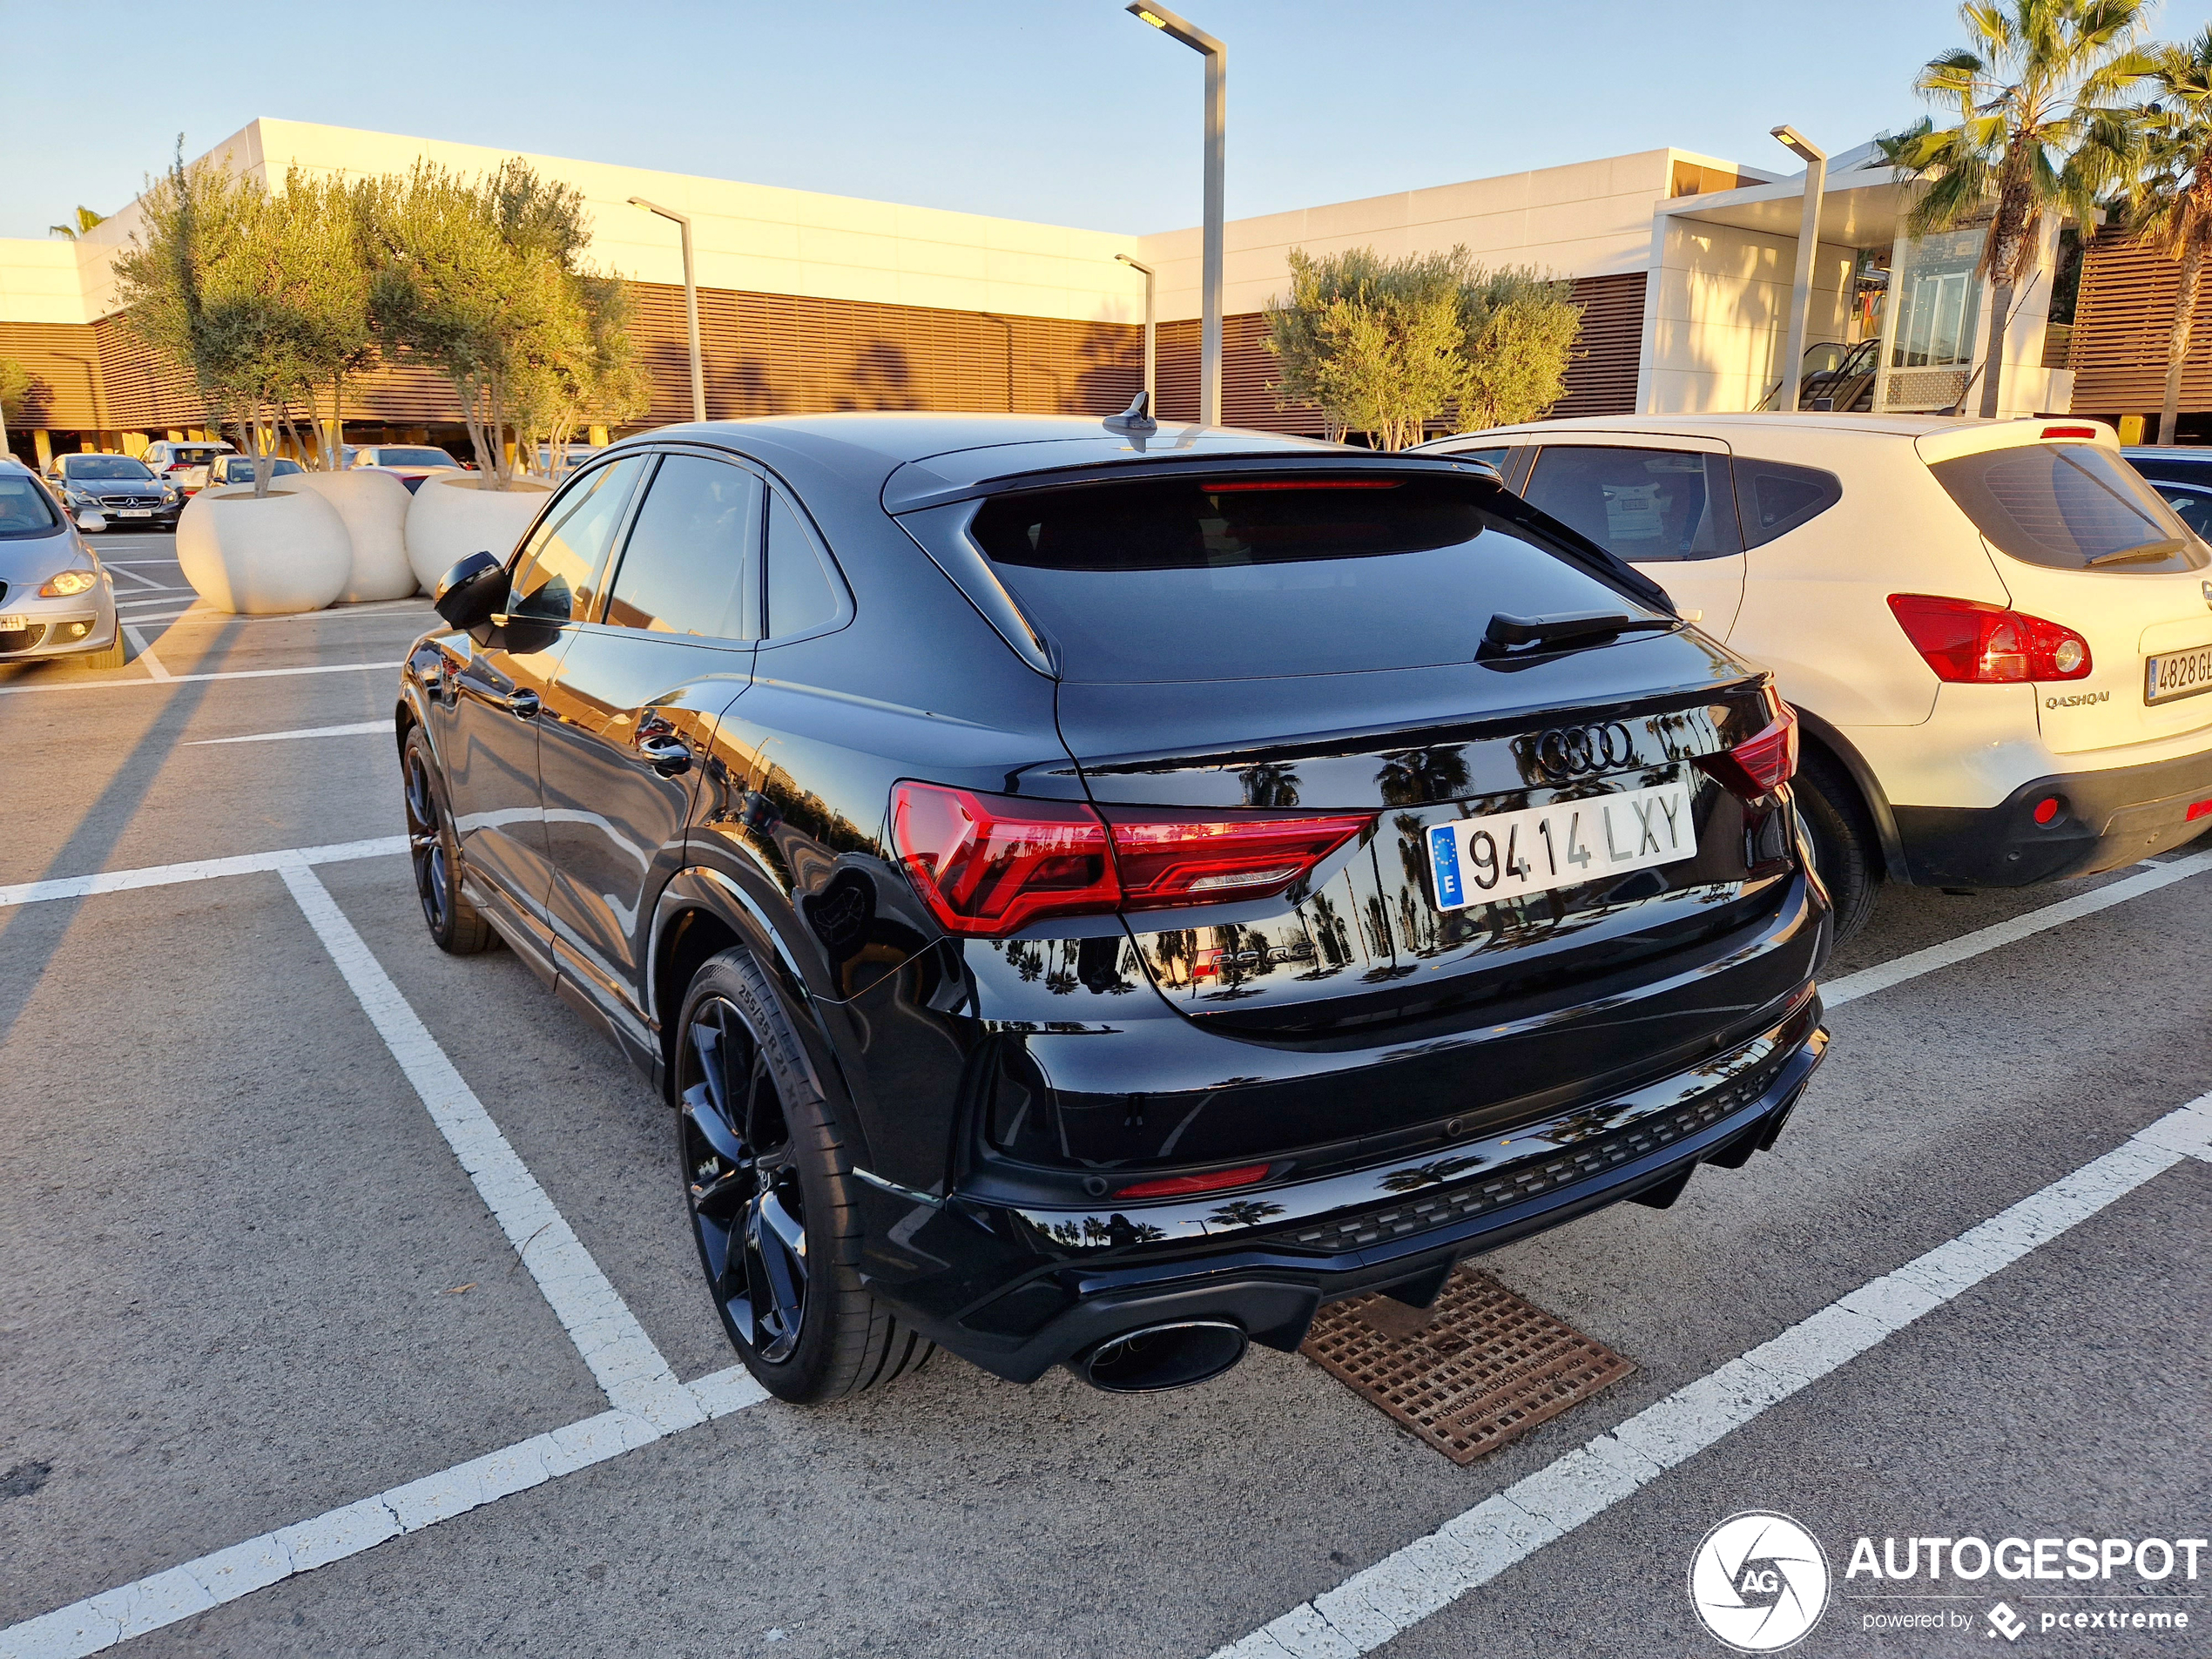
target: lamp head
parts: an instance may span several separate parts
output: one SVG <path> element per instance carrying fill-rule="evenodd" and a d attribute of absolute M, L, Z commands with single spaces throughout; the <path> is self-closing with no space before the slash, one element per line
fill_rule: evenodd
<path fill-rule="evenodd" d="M 1193 50 L 1210 55 L 1225 55 L 1224 44 L 1171 11 L 1149 0 L 1130 0 L 1125 10 L 1149 25 L 1161 30 Z"/>
<path fill-rule="evenodd" d="M 1826 152 L 1799 132 L 1793 126 L 1784 124 L 1770 129 L 1771 135 L 1806 163 L 1824 162 L 1828 158 Z"/>

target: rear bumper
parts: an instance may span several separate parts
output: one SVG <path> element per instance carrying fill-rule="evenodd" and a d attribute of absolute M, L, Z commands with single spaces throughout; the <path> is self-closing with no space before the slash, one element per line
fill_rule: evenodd
<path fill-rule="evenodd" d="M 1063 1258 L 1062 1264 L 1031 1274 L 948 1318 L 905 1305 L 895 1287 L 874 1286 L 938 1342 L 996 1375 L 1027 1383 L 1103 1341 L 1150 1325 L 1189 1319 L 1229 1320 L 1266 1345 L 1295 1350 L 1321 1304 L 1386 1288 L 1418 1302 L 1429 1300 L 1455 1263 L 1630 1197 L 1668 1204 L 1698 1163 L 1735 1166 L 1771 1143 L 1825 1052 L 1817 1000 L 1808 999 L 1773 1028 L 1731 1054 L 1615 1098 L 1453 1149 L 1450 1156 L 1249 1191 L 1245 1202 L 1130 1206 L 1108 1216 L 1024 1211 L 908 1218 L 901 1229 L 913 1249 L 927 1251 L 933 1226 L 965 1224 L 1027 1237 Z M 1064 1258 L 1081 1240 L 1096 1244 L 1096 1262 Z"/>
<path fill-rule="evenodd" d="M 2212 828 L 2212 816 L 2188 817 L 2190 806 L 2212 799 L 2212 749 L 2199 753 L 2141 765 L 2046 776 L 2021 785 L 1993 807 L 1978 808 L 1894 806 L 1893 812 L 1908 879 L 1919 885 L 1998 887 L 2025 886 L 2107 870 L 2168 850 Z M 2055 797 L 2061 806 L 2047 826 L 2035 822 L 2035 807 Z"/>

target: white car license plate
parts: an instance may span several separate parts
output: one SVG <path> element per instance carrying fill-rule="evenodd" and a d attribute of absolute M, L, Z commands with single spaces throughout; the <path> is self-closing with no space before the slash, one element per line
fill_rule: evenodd
<path fill-rule="evenodd" d="M 2212 644 L 2184 651 L 2147 657 L 2144 701 L 2149 705 L 2212 691 Z"/>
<path fill-rule="evenodd" d="M 148 517 L 152 516 L 153 509 L 143 508 L 126 508 L 116 509 L 120 517 Z"/>
<path fill-rule="evenodd" d="M 1691 858 L 1697 852 L 1688 784 L 1679 778 L 1660 785 L 1435 826 L 1428 830 L 1428 846 L 1439 908 L 1448 911 L 1576 884 Z"/>
<path fill-rule="evenodd" d="M 0 632 L 20 631 L 27 629 L 32 625 L 30 618 L 24 615 L 0 615 Z"/>

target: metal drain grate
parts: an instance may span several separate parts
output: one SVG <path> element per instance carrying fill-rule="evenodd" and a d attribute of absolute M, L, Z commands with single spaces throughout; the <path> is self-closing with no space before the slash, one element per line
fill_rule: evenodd
<path fill-rule="evenodd" d="M 1635 1364 L 1583 1335 L 1480 1272 L 1463 1267 L 1453 1274 L 1433 1310 L 1412 1310 L 1379 1294 L 1327 1305 L 1317 1316 L 1302 1350 L 1309 1358 L 1458 1464 L 1468 1464 L 1630 1373 Z"/>

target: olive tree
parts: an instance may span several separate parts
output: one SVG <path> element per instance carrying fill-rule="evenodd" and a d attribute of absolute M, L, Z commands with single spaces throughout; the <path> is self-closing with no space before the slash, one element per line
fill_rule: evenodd
<path fill-rule="evenodd" d="M 141 199 L 144 220 L 114 267 L 131 330 L 158 354 L 190 369 L 204 402 L 238 434 L 239 448 L 254 461 L 254 495 L 266 496 L 280 420 L 313 373 L 313 332 L 300 302 L 314 275 L 302 270 L 294 240 L 259 181 L 208 160 L 185 165 L 180 150 L 168 174 L 150 185 Z"/>
<path fill-rule="evenodd" d="M 1581 320 L 1568 284 L 1547 280 L 1530 270 L 1486 271 L 1457 246 L 1450 251 L 1386 261 L 1366 247 L 1317 257 L 1301 249 L 1290 250 L 1291 292 L 1267 305 L 1268 347 L 1281 364 L 1278 400 L 1318 406 L 1330 438 L 1359 431 L 1378 448 L 1395 451 L 1420 441 L 1431 421 L 1449 412 L 1468 425 L 1534 419 L 1559 399 Z"/>

